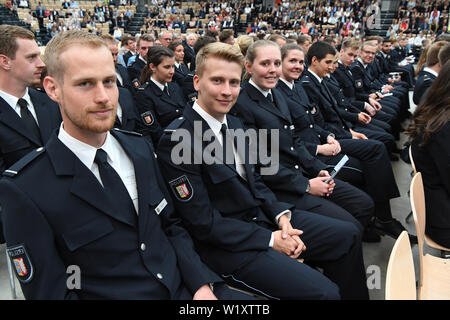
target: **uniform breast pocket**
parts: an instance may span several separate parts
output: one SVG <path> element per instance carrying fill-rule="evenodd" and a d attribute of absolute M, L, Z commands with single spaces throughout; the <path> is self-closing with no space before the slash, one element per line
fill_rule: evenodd
<path fill-rule="evenodd" d="M 76 227 L 68 232 L 63 234 L 62 236 L 69 251 L 73 252 L 82 248 L 86 249 L 90 248 L 95 251 L 95 244 L 96 242 L 112 232 L 114 229 L 112 224 L 108 218 L 100 216 L 95 218 L 80 226 Z"/>

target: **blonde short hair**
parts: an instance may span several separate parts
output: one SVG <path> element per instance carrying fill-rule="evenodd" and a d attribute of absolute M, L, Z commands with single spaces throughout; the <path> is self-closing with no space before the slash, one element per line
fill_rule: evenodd
<path fill-rule="evenodd" d="M 75 30 L 70 30 L 58 34 L 52 38 L 45 48 L 44 61 L 47 68 L 48 75 L 52 77 L 58 78 L 58 80 L 62 81 L 64 72 L 65 71 L 64 66 L 60 61 L 61 54 L 73 45 L 80 45 L 95 48 L 99 48 L 103 46 L 109 50 L 109 48 L 104 40 L 94 34 L 83 31 Z"/>
<path fill-rule="evenodd" d="M 240 65 L 243 70 L 244 63 L 244 57 L 239 49 L 231 45 L 225 43 L 217 42 L 213 42 L 203 47 L 198 53 L 196 57 L 196 74 L 201 76 L 205 68 L 206 62 L 209 57 L 213 57 L 225 60 L 229 62 L 235 62 Z"/>

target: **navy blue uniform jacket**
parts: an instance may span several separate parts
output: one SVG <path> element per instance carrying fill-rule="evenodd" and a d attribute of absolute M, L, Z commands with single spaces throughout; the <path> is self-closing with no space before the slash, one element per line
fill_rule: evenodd
<path fill-rule="evenodd" d="M 134 164 L 139 202 L 139 213 L 128 219 L 116 215 L 107 198 L 101 185 L 95 176 L 57 137 L 55 132 L 41 153 L 23 168 L 15 168 L 17 175 L 0 179 L 0 202 L 3 207 L 4 223 L 8 248 L 18 245 L 23 245 L 31 262 L 33 275 L 26 283 L 21 283 L 26 299 L 168 299 L 176 297 L 183 280 L 192 295 L 203 284 L 221 280 L 200 261 L 185 230 L 179 227 L 173 217 L 174 208 L 157 166 L 153 148 L 149 142 L 133 133 L 122 133 L 115 129 L 111 132 L 121 145 Z M 67 277 L 66 270 L 69 265 L 78 265 L 81 271 L 81 290 L 68 290 L 66 283 Z M 158 213 L 156 209 L 162 202 L 164 198 L 168 204 Z M 146 244 L 146 249 L 142 250 L 142 243 Z"/>
<path fill-rule="evenodd" d="M 28 153 L 34 149 L 41 146 L 47 142 L 50 137 L 53 130 L 59 127 L 62 120 L 58 105 L 54 102 L 45 94 L 33 89 L 28 89 L 31 100 L 35 109 L 39 125 L 42 143 L 27 130 L 18 114 L 0 97 L 0 173 L 9 167 Z"/>

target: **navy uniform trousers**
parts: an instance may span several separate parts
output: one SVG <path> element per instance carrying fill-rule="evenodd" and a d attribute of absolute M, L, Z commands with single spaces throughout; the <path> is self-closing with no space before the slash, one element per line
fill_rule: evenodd
<path fill-rule="evenodd" d="M 175 207 L 192 237 L 203 261 L 226 280 L 243 286 L 269 298 L 284 299 L 368 299 L 362 253 L 360 232 L 354 224 L 294 209 L 294 205 L 277 201 L 275 196 L 265 185 L 248 162 L 244 164 L 246 179 L 242 178 L 234 165 L 224 163 L 214 155 L 218 161 L 208 164 L 204 161 L 194 165 L 194 158 L 202 155 L 209 144 L 201 138 L 209 127 L 195 110 L 189 108 L 184 111 L 183 119 L 177 119 L 167 127 L 159 143 L 157 151 L 162 170 L 174 198 Z M 278 252 L 269 247 L 272 231 L 276 229 L 275 216 L 286 210 L 292 210 L 291 226 L 305 231 L 301 238 L 307 246 L 307 251 L 301 253 L 300 257 L 324 268 L 324 275 L 305 264 Z M 183 155 L 190 154 L 188 161 L 172 162 L 172 151 L 175 147 L 183 149 Z M 228 128 L 233 129 L 244 128 L 239 119 L 227 115 Z M 172 141 L 172 134 L 180 135 L 182 131 L 190 134 L 179 141 Z M 200 124 L 201 134 L 194 133 L 194 121 Z M 194 148 L 195 144 L 202 148 Z"/>

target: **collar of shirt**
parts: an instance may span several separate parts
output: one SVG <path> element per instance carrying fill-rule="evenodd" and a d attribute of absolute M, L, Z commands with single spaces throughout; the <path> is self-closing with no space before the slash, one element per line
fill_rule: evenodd
<path fill-rule="evenodd" d="M 18 103 L 19 98 L 12 95 L 1 90 L 0 91 L 0 97 L 4 99 L 19 116 L 20 116 L 20 107 Z M 27 89 L 26 87 L 26 91 L 22 99 L 24 99 L 28 104 L 28 108 L 32 114 L 36 121 L 37 121 L 37 117 L 34 108 L 34 106 L 29 95 L 28 87 Z"/>
<path fill-rule="evenodd" d="M 145 62 L 146 65 L 147 63 L 147 62 L 139 53 L 139 57 L 138 58 L 144 62 Z"/>
<path fill-rule="evenodd" d="M 267 98 L 267 96 L 270 92 L 272 94 L 270 89 L 267 91 L 264 90 L 259 87 L 252 79 L 253 78 L 250 78 L 249 83 L 252 85 Z"/>
<path fill-rule="evenodd" d="M 167 85 L 167 83 L 164 85 L 160 83 L 152 77 L 151 76 L 151 81 L 156 84 L 161 91 L 164 91 L 164 89 Z"/>
<path fill-rule="evenodd" d="M 323 79 L 316 74 L 309 68 L 308 67 L 308 71 L 320 82 L 318 83 L 321 83 Z"/>
<path fill-rule="evenodd" d="M 292 82 L 294 81 L 290 82 L 286 80 L 281 77 L 279 79 L 288 86 L 290 90 L 293 90 L 294 84 L 294 82 Z"/>
<path fill-rule="evenodd" d="M 208 125 L 213 131 L 215 135 L 219 140 L 220 143 L 222 143 L 222 135 L 220 132 L 222 125 L 222 124 L 226 124 L 228 128 L 228 126 L 227 122 L 226 115 L 224 115 L 224 118 L 222 122 L 221 122 L 213 117 L 209 114 L 195 101 L 192 108 L 206 121 Z"/>
<path fill-rule="evenodd" d="M 384 58 L 388 57 L 387 56 L 387 54 L 382 51 L 379 51 Z"/>
<path fill-rule="evenodd" d="M 366 65 L 360 57 L 358 57 L 357 59 L 363 66 L 365 70 L 367 66 L 367 63 Z"/>
<path fill-rule="evenodd" d="M 177 69 L 180 67 L 180 63 L 177 63 L 175 60 L 174 64 Z"/>
<path fill-rule="evenodd" d="M 426 68 L 425 66 L 424 71 L 426 71 L 432 74 L 436 77 L 438 77 L 438 73 L 435 71 L 427 67 Z"/>
<path fill-rule="evenodd" d="M 75 154 L 79 159 L 89 170 L 93 171 L 93 167 L 95 156 L 96 156 L 97 148 L 87 144 L 73 137 L 65 131 L 63 127 L 63 122 L 61 124 L 58 136 L 59 140 Z M 115 146 L 118 142 L 112 138 L 111 134 L 108 131 L 104 144 L 100 147 L 107 153 L 109 162 L 113 165 L 120 157 Z"/>

